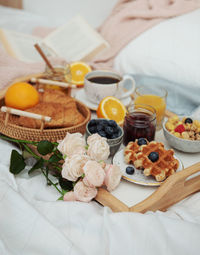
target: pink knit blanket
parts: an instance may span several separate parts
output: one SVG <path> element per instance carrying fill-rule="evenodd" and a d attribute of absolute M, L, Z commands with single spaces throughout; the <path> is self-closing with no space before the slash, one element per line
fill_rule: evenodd
<path fill-rule="evenodd" d="M 97 55 L 91 64 L 95 68 L 112 68 L 113 60 L 120 50 L 132 40 L 148 29 L 166 19 L 170 18 L 190 12 L 200 7 L 200 2 L 196 0 L 128 0 L 119 0 L 108 17 L 103 23 L 98 30 L 101 35 L 108 41 L 111 46 L 110 48 Z M 0 46 L 0 89 L 4 88 L 17 77 L 44 71 L 45 63 L 34 63 L 28 64 L 13 58 L 10 56 Z"/>

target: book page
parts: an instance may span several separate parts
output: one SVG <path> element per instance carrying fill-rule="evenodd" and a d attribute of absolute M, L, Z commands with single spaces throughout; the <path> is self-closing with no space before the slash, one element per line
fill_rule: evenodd
<path fill-rule="evenodd" d="M 36 50 L 34 46 L 35 43 L 40 43 L 41 39 L 37 37 L 26 34 L 20 33 L 14 31 L 3 29 L 1 29 L 0 34 L 0 40 L 5 48 L 9 54 L 20 60 L 27 62 L 36 62 L 41 61 L 41 57 L 39 54 Z"/>
<path fill-rule="evenodd" d="M 93 56 L 92 51 L 96 54 L 101 50 L 110 46 L 108 43 L 81 17 L 79 16 L 74 17 L 69 23 L 56 30 L 46 37 L 43 41 L 44 44 L 53 50 L 59 57 L 63 58 L 67 61 L 76 61 L 85 59 L 89 56 Z"/>

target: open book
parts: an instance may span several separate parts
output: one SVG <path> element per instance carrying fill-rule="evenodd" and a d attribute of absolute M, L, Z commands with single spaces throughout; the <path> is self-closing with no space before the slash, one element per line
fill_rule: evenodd
<path fill-rule="evenodd" d="M 31 35 L 25 34 L 3 29 L 0 29 L 0 41 L 3 45 L 9 54 L 23 61 L 27 62 L 31 62 L 42 61 L 40 56 L 34 47 L 34 43 L 38 43 L 44 51 L 47 56 L 61 57 L 67 61 L 89 61 L 98 53 L 110 45 L 104 40 L 100 34 L 95 31 L 81 16 L 76 16 L 66 24 L 57 29 L 56 29 L 43 39 Z"/>

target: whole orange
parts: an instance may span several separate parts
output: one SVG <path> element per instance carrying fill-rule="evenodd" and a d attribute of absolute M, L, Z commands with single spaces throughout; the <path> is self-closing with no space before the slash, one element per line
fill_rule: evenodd
<path fill-rule="evenodd" d="M 39 101 L 39 94 L 35 88 L 31 85 L 29 83 L 23 82 L 19 82 L 10 86 L 6 92 L 5 97 L 5 102 L 6 106 L 22 110 L 32 107 L 38 103 Z"/>

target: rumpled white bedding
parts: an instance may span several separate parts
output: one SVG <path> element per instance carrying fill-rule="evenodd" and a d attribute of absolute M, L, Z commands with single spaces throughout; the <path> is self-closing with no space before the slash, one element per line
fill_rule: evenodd
<path fill-rule="evenodd" d="M 9 166 L 10 154 L 14 146 L 0 139 L 0 255 L 71 255 L 75 254 L 98 255 L 120 254 L 155 255 L 189 255 L 200 255 L 200 192 L 191 196 L 170 208 L 167 212 L 147 212 L 146 214 L 130 213 L 112 213 L 110 209 L 103 207 L 95 202 L 88 203 L 57 201 L 59 194 L 54 188 L 46 185 L 46 181 L 43 175 L 38 174 L 30 178 L 25 171 L 16 177 L 9 173 Z M 142 191 L 144 187 L 135 187 L 138 185 L 122 182 L 114 194 L 123 197 L 125 202 L 129 200 L 127 197 L 133 197 L 133 200 L 139 200 Z M 17 23 L 25 25 L 17 28 L 18 31 L 31 32 L 32 27 L 39 23 L 45 25 L 46 20 L 36 19 L 33 25 L 31 17 L 29 26 L 25 26 L 27 22 Z M 1 16 L 0 21 L 2 27 L 12 29 L 14 17 L 4 17 L 11 22 L 3 24 L 3 16 Z M 185 160 L 187 166 L 191 163 L 193 159 L 198 160 L 199 154 L 195 156 L 180 154 Z"/>
<path fill-rule="evenodd" d="M 105 208 L 95 202 L 88 203 L 56 201 L 59 195 L 53 187 L 46 186 L 46 181 L 43 175 L 39 174 L 29 178 L 25 170 L 21 175 L 14 177 L 9 171 L 9 165 L 10 153 L 14 146 L 5 141 L 0 140 L 0 153 L 1 157 L 0 164 L 0 254 L 25 255 L 48 255 L 85 254 L 89 255 L 106 254 L 136 254 L 147 255 L 179 254 L 186 255 L 190 254 L 195 255 L 199 254 L 200 248 L 200 193 L 195 194 L 176 205 L 172 207 L 166 212 L 147 212 L 146 214 L 132 213 L 112 213 L 109 208 Z"/>

